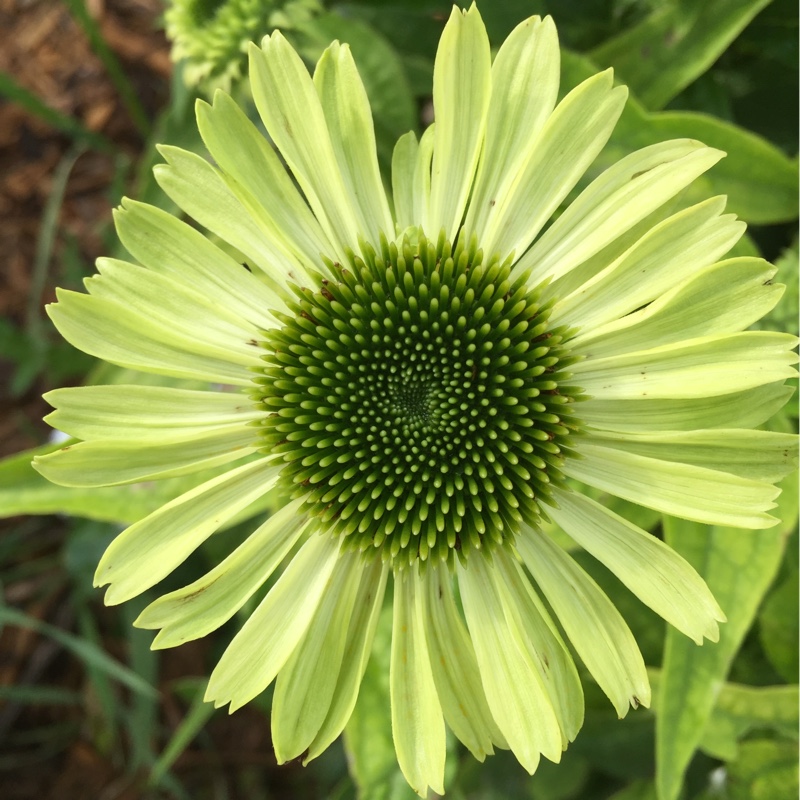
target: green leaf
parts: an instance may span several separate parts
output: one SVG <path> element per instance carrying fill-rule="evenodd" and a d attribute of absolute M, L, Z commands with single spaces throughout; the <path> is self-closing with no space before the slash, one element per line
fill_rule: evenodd
<path fill-rule="evenodd" d="M 79 637 L 27 615 L 9 606 L 0 603 L 0 626 L 12 625 L 28 629 L 52 639 L 81 660 L 88 666 L 97 669 L 136 692 L 152 696 L 157 694 L 156 689 L 131 670 L 108 655 L 101 649 L 87 640 Z"/>
<path fill-rule="evenodd" d="M 702 735 L 700 746 L 706 754 L 729 762 L 736 758 L 738 742 L 753 729 L 771 729 L 788 738 L 798 739 L 798 686 L 752 687 L 734 684 L 726 684 L 719 694 L 716 705 Z"/>
<path fill-rule="evenodd" d="M 413 800 L 417 796 L 406 782 L 398 766 L 391 732 L 389 676 L 392 624 L 392 607 L 386 607 L 382 611 L 374 639 L 373 651 L 362 682 L 354 711 L 345 729 L 344 742 L 351 774 L 358 789 L 358 800 Z"/>
<path fill-rule="evenodd" d="M 735 125 L 704 114 L 689 112 L 648 112 L 636 98 L 631 96 L 607 145 L 594 163 L 589 178 L 594 176 L 634 150 L 669 139 L 686 137 L 698 140 L 709 146 L 725 151 L 728 155 L 690 186 L 683 198 L 687 205 L 715 195 L 727 195 L 729 210 L 750 224 L 768 224 L 790 221 L 798 216 L 798 179 L 796 163 L 764 139 Z M 596 66 L 583 56 L 562 50 L 562 93 L 597 72 Z"/>
<path fill-rule="evenodd" d="M 656 722 L 657 787 L 660 800 L 676 800 L 680 792 L 683 775 L 701 739 L 702 733 L 714 707 L 716 688 L 722 685 L 733 659 L 750 627 L 762 598 L 776 575 L 789 531 L 785 524 L 757 532 L 724 527 L 707 527 L 700 524 L 666 517 L 664 524 L 665 540 L 691 563 L 704 578 L 728 618 L 728 623 L 721 625 L 719 644 L 699 647 L 671 627 L 667 633 L 661 684 L 657 700 L 660 711 Z M 793 500 L 788 492 L 781 496 L 777 514 L 785 518 L 791 516 L 788 508 Z"/>
<path fill-rule="evenodd" d="M 763 649 L 773 667 L 788 682 L 797 682 L 799 666 L 798 651 L 799 647 L 798 636 L 798 627 L 800 623 L 798 611 L 798 595 L 800 591 L 797 572 L 794 572 L 772 590 L 765 602 L 759 615 L 759 637 Z"/>
<path fill-rule="evenodd" d="M 798 797 L 798 749 L 796 743 L 777 740 L 754 740 L 742 744 L 738 759 L 728 767 L 728 800 L 787 800 Z"/>
<path fill-rule="evenodd" d="M 54 452 L 66 443 L 47 445 L 20 453 L 0 461 L 0 518 L 26 514 L 67 514 L 99 521 L 129 524 L 139 520 L 181 494 L 226 471 L 229 467 L 206 470 L 195 474 L 148 483 L 141 483 L 121 486 L 77 489 L 52 484 L 32 468 L 31 461 L 34 456 Z M 268 493 L 234 518 L 226 527 L 270 508 L 275 504 L 275 495 Z"/>
<path fill-rule="evenodd" d="M 652 14 L 638 24 L 602 44 L 590 53 L 592 60 L 600 67 L 614 67 L 622 81 L 626 83 L 646 107 L 655 110 L 661 109 L 685 87 L 702 75 L 719 57 L 756 14 L 772 0 L 711 0 L 701 3 L 676 2 L 656 5 Z"/>
<path fill-rule="evenodd" d="M 708 755 L 724 761 L 732 761 L 736 759 L 740 740 L 754 730 L 769 730 L 787 738 L 798 739 L 799 704 L 798 685 L 756 687 L 726 682 L 720 689 L 712 712 L 702 732 L 699 747 Z M 648 672 L 656 701 L 652 709 L 658 716 L 662 672 L 654 669 Z"/>
<path fill-rule="evenodd" d="M 0 702 L 37 705 L 80 705 L 84 702 L 80 693 L 53 686 L 33 685 L 12 685 L 10 686 L 0 686 Z"/>
<path fill-rule="evenodd" d="M 656 800 L 657 797 L 655 787 L 652 781 L 635 781 L 624 789 L 611 796 L 608 800 Z"/>

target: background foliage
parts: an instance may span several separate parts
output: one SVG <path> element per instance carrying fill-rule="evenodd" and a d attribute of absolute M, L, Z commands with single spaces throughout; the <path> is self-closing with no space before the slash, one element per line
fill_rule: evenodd
<path fill-rule="evenodd" d="M 384 615 L 357 707 L 343 742 L 307 767 L 275 765 L 268 742 L 270 692 L 230 718 L 202 703 L 204 678 L 236 628 L 236 619 L 207 640 L 165 653 L 148 650 L 152 635 L 130 625 L 151 594 L 120 608 L 105 609 L 90 580 L 99 555 L 117 531 L 208 476 L 105 489 L 70 490 L 50 485 L 29 467 L 32 454 L 53 449 L 41 417 L 40 392 L 67 383 L 126 383 L 143 377 L 98 364 L 61 343 L 40 310 L 55 284 L 76 288 L 91 269 L 91 256 L 121 253 L 111 230 L 109 208 L 124 193 L 175 210 L 150 177 L 157 141 L 202 149 L 193 122 L 193 99 L 223 84 L 247 104 L 247 89 L 237 78 L 237 35 L 261 36 L 278 24 L 310 64 L 333 37 L 350 43 L 373 106 L 381 165 L 387 169 L 396 137 L 430 122 L 433 55 L 450 5 L 443 0 L 263 1 L 264 14 L 247 22 L 261 33 L 225 27 L 224 63 L 182 62 L 170 70 L 159 9 L 149 0 L 30 3 L 1 0 L 0 16 L 40 58 L 49 36 L 74 38 L 54 47 L 81 48 L 97 84 L 48 85 L 10 43 L 0 62 L 0 206 L 7 286 L 0 288 L 0 343 L 5 442 L 0 472 L 0 574 L 5 596 L 0 607 L 0 781 L 8 798 L 351 798 L 398 800 L 412 797 L 394 761 L 388 712 L 389 616 Z M 580 559 L 627 617 L 651 670 L 655 703 L 621 720 L 586 674 L 587 723 L 559 766 L 544 762 L 533 779 L 504 751 L 480 766 L 454 740 L 449 742 L 447 795 L 464 800 L 679 800 L 790 800 L 798 795 L 798 588 L 797 475 L 784 481 L 778 528 L 752 532 L 687 523 L 631 507 L 625 513 L 664 538 L 704 575 L 728 617 L 719 645 L 699 648 L 657 618 L 591 559 Z M 631 150 L 671 137 L 695 137 L 729 154 L 679 201 L 683 204 L 720 192 L 751 227 L 737 254 L 761 254 L 777 263 L 787 295 L 762 327 L 797 331 L 797 132 L 798 104 L 797 3 L 787 0 L 485 0 L 481 9 L 495 48 L 520 20 L 535 13 L 554 15 L 563 46 L 562 93 L 599 68 L 612 66 L 632 95 L 617 129 L 588 178 Z M 215 562 L 249 531 L 240 522 L 209 541 L 167 583 L 183 584 Z M 221 0 L 183 0 L 184 13 L 199 30 L 220 20 Z M 798 430 L 795 402 L 770 424 L 776 430 Z M 93 195 L 74 186 L 94 169 Z M 269 514 L 269 500 L 242 517 Z"/>

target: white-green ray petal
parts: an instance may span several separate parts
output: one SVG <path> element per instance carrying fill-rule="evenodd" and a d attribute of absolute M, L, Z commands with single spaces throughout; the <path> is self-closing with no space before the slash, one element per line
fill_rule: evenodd
<path fill-rule="evenodd" d="M 165 192 L 182 210 L 207 229 L 240 251 L 250 263 L 261 270 L 265 278 L 272 282 L 273 287 L 282 287 L 290 272 L 298 267 L 298 262 L 280 242 L 265 236 L 258 223 L 232 191 L 219 171 L 200 156 L 176 147 L 162 145 L 157 148 L 168 163 L 154 166 L 153 172 L 157 182 Z"/>
<path fill-rule="evenodd" d="M 435 137 L 436 123 L 434 122 L 422 134 L 417 152 L 412 184 L 413 200 L 413 213 L 412 224 L 419 225 L 425 233 L 429 231 L 432 237 L 434 229 L 430 222 L 431 170 Z"/>
<path fill-rule="evenodd" d="M 558 506 L 547 510 L 548 514 L 565 532 L 620 579 L 639 599 L 676 628 L 699 644 L 706 638 L 717 642 L 719 634 L 718 622 L 725 622 L 725 617 L 705 583 L 692 566 L 662 541 L 609 510 L 599 503 L 582 494 L 555 489 Z"/>
<path fill-rule="evenodd" d="M 210 429 L 226 427 L 241 427 L 263 416 L 263 412 L 257 411 L 247 397 L 238 392 L 201 391 L 136 385 L 102 385 L 56 389 L 45 394 L 44 399 L 56 409 L 44 419 L 53 427 L 81 440 L 110 439 L 121 441 L 170 441 L 183 440 L 202 434 Z"/>
<path fill-rule="evenodd" d="M 347 636 L 338 677 L 326 718 L 308 749 L 304 764 L 320 755 L 340 735 L 351 715 L 356 703 L 359 689 L 370 655 L 374 636 L 380 614 L 389 568 L 378 559 L 374 559 L 364 566 L 347 632 Z"/>
<path fill-rule="evenodd" d="M 328 714 L 342 663 L 348 629 L 364 565 L 359 553 L 347 553 L 339 557 L 322 600 L 304 636 L 277 677 L 271 713 L 272 741 L 277 761 L 281 764 L 302 754 L 314 739 Z"/>
<path fill-rule="evenodd" d="M 457 566 L 460 591 L 467 623 L 474 647 L 489 708 L 509 747 L 525 769 L 531 774 L 537 769 L 541 753 L 555 761 L 559 760 L 562 749 L 562 735 L 556 711 L 544 686 L 540 674 L 517 627 L 507 619 L 500 593 L 501 576 L 480 556 L 471 558 L 467 567 Z"/>
<path fill-rule="evenodd" d="M 394 594 L 390 678 L 392 732 L 399 766 L 410 787 L 421 796 L 425 798 L 429 786 L 439 794 L 444 794 L 444 771 L 446 751 L 445 723 L 432 672 L 426 639 L 424 622 L 425 588 L 416 567 L 394 572 L 395 585 Z"/>
<path fill-rule="evenodd" d="M 255 102 L 266 129 L 287 163 L 321 225 L 340 255 L 346 246 L 356 250 L 359 225 L 352 199 L 342 178 L 319 97 L 305 65 L 280 32 L 275 32 L 263 40 L 261 49 L 251 43 L 249 51 L 251 86 Z"/>
<path fill-rule="evenodd" d="M 791 335 L 773 332 L 750 331 L 734 334 L 704 337 L 631 353 L 580 362 L 571 367 L 576 382 L 591 396 L 602 400 L 645 398 L 698 398 L 738 392 L 793 377 L 796 373 L 797 355 L 791 351 L 798 341 Z"/>
<path fill-rule="evenodd" d="M 690 464 L 731 473 L 746 478 L 774 483 L 797 468 L 798 452 L 798 439 L 792 434 L 758 430 L 717 428 L 684 432 L 634 433 L 606 433 L 596 432 L 588 435 L 585 441 L 653 458 Z"/>
<path fill-rule="evenodd" d="M 232 361 L 251 367 L 260 366 L 259 329 L 227 310 L 224 304 L 224 296 L 217 296 L 216 302 L 194 291 L 191 287 L 140 266 L 114 259 L 100 258 L 97 262 L 98 274 L 85 279 L 84 283 L 89 294 L 115 302 L 144 316 L 157 316 L 158 322 L 172 330 L 215 349 L 221 355 L 227 354 Z"/>
<path fill-rule="evenodd" d="M 447 724 L 458 738 L 478 760 L 483 761 L 487 754 L 493 754 L 493 742 L 506 747 L 505 740 L 491 715 L 482 686 L 476 656 L 464 623 L 457 609 L 453 595 L 452 577 L 446 565 L 429 565 L 423 581 L 426 586 L 427 603 L 425 617 L 427 639 L 434 680 Z"/>
<path fill-rule="evenodd" d="M 602 326 L 585 328 L 570 344 L 588 358 L 599 358 L 663 345 L 700 336 L 725 334 L 744 330 L 771 310 L 783 294 L 785 287 L 770 283 L 776 268 L 759 258 L 736 258 L 711 265 L 673 288 L 642 309 Z"/>
<path fill-rule="evenodd" d="M 589 575 L 566 553 L 542 532 L 527 528 L 516 539 L 515 544 L 526 565 L 550 604 L 578 654 L 599 685 L 610 699 L 621 719 L 626 715 L 630 707 L 650 706 L 650 688 L 644 661 L 632 633 L 612 602 Z"/>
<path fill-rule="evenodd" d="M 763 528 L 773 526 L 777 520 L 765 513 L 775 506 L 774 499 L 780 491 L 771 484 L 697 466 L 661 460 L 581 441 L 580 451 L 582 458 L 568 460 L 562 468 L 565 474 L 623 499 L 672 515 L 705 523 L 751 528 Z"/>
<path fill-rule="evenodd" d="M 142 371 L 240 386 L 249 386 L 252 382 L 252 372 L 244 365 L 223 357 L 219 349 L 177 332 L 147 316 L 112 301 L 66 290 L 57 290 L 58 303 L 46 306 L 48 314 L 63 337 L 76 347 L 91 355 L 121 366 Z"/>
<path fill-rule="evenodd" d="M 674 214 L 686 207 L 682 192 L 645 217 L 626 231 L 621 233 L 598 252 L 558 278 L 543 286 L 542 295 L 543 300 L 556 300 L 568 296 L 576 291 L 618 259 L 654 228 Z M 526 252 L 524 259 L 529 259 Z"/>
<path fill-rule="evenodd" d="M 433 83 L 433 97 L 436 125 L 434 134 L 430 197 L 430 215 L 425 232 L 434 239 L 443 228 L 449 240 L 454 241 L 463 216 L 481 150 L 491 92 L 491 57 L 488 36 L 477 7 L 473 4 L 467 12 L 454 6 L 441 37 L 435 60 Z"/>
<path fill-rule="evenodd" d="M 422 220 L 415 219 L 414 212 L 414 177 L 419 149 L 419 144 L 416 135 L 413 131 L 409 131 L 398 139 L 393 150 L 391 170 L 394 211 L 398 229 L 402 231 L 411 226 L 422 224 Z"/>
<path fill-rule="evenodd" d="M 560 77 L 560 59 L 557 33 L 552 18 L 531 17 L 518 25 L 500 47 L 491 69 L 491 95 L 483 151 L 475 185 L 467 213 L 465 226 L 468 231 L 477 233 L 479 243 L 490 211 L 512 181 L 529 156 L 530 141 L 539 133 L 556 104 Z"/>
<path fill-rule="evenodd" d="M 623 86 L 614 88 L 610 69 L 585 81 L 569 93 L 559 104 L 539 133 L 528 141 L 526 156 L 516 173 L 505 183 L 503 190 L 489 210 L 480 232 L 480 242 L 484 252 L 505 255 L 524 252 L 583 174 L 606 143 L 623 108 L 628 92 Z"/>
<path fill-rule="evenodd" d="M 313 80 L 318 93 L 341 175 L 358 218 L 361 235 L 375 246 L 379 246 L 381 233 L 390 237 L 394 232 L 394 225 L 379 171 L 373 122 L 368 98 L 348 45 L 335 42 L 325 50 L 316 67 Z"/>
<path fill-rule="evenodd" d="M 152 649 L 168 648 L 202 637 L 218 628 L 231 618 L 270 576 L 289 552 L 306 528 L 308 520 L 298 513 L 303 502 L 302 498 L 290 503 L 266 521 L 226 558 L 209 572 L 189 585 L 160 597 L 145 608 L 134 623 L 138 628 L 161 629 L 153 641 Z"/>
<path fill-rule="evenodd" d="M 724 198 L 713 198 L 672 216 L 655 227 L 619 258 L 573 293 L 555 304 L 551 315 L 554 322 L 589 330 L 617 319 L 646 304 L 724 255 L 742 235 L 746 226 L 731 215 L 720 216 L 724 206 Z"/>
<path fill-rule="evenodd" d="M 224 297 L 225 307 L 260 328 L 272 328 L 277 324 L 270 314 L 271 310 L 288 311 L 281 296 L 264 282 L 260 280 L 213 243 L 199 231 L 158 208 L 125 198 L 114 214 L 116 229 L 122 243 L 133 257 L 153 271 L 163 273 L 209 297 Z"/>
<path fill-rule="evenodd" d="M 230 703 L 231 713 L 258 695 L 270 684 L 289 658 L 306 631 L 329 586 L 330 576 L 339 557 L 339 543 L 333 537 L 314 535 L 306 541 L 275 584 L 231 642 L 211 675 L 205 697 L 217 707 Z"/>
<path fill-rule="evenodd" d="M 528 651 L 532 663 L 536 667 L 556 713 L 561 732 L 561 747 L 565 750 L 569 742 L 574 740 L 583 723 L 584 713 L 582 688 L 575 663 L 550 616 L 518 562 L 506 551 L 493 552 L 494 567 L 499 571 L 498 589 L 509 623 L 516 628 L 522 644 Z M 544 752 L 549 759 L 553 757 Z"/>
<path fill-rule="evenodd" d="M 106 604 L 113 605 L 126 601 L 153 586 L 170 573 L 223 524 L 271 489 L 277 480 L 280 469 L 267 459 L 260 459 L 231 470 L 185 493 L 129 527 L 115 538 L 102 557 L 95 573 L 94 586 L 110 585 L 105 597 Z"/>
<path fill-rule="evenodd" d="M 193 437 L 165 443 L 149 443 L 145 445 L 140 441 L 105 439 L 78 443 L 36 458 L 35 468 L 49 480 L 62 486 L 81 487 L 109 486 L 186 475 L 243 458 L 257 451 L 257 444 L 253 429 L 243 425 L 209 430 Z"/>
<path fill-rule="evenodd" d="M 631 153 L 606 170 L 587 187 L 520 260 L 519 269 L 531 269 L 534 282 L 561 277 L 590 258 L 665 203 L 725 155 L 690 139 L 679 139 L 653 145 Z"/>
<path fill-rule="evenodd" d="M 209 152 L 225 176 L 233 180 L 227 184 L 258 221 L 266 236 L 281 243 L 297 260 L 299 265 L 308 264 L 321 268 L 320 254 L 328 255 L 335 252 L 320 225 L 294 184 L 272 147 L 237 104 L 225 93 L 216 91 L 212 106 L 198 100 L 197 109 L 198 127 Z M 304 271 L 294 278 L 308 285 L 308 275 Z"/>
<path fill-rule="evenodd" d="M 772 383 L 752 389 L 720 396 L 704 397 L 693 399 L 613 399 L 609 400 L 591 399 L 581 404 L 580 417 L 583 423 L 596 429 L 647 433 L 659 431 L 671 431 L 737 427 L 750 428 L 761 425 L 782 407 L 793 393 L 793 389 L 781 383 Z"/>

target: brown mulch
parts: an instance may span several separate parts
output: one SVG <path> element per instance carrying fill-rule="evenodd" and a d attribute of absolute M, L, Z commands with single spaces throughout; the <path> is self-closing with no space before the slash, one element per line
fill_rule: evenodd
<path fill-rule="evenodd" d="M 105 153 L 87 148 L 71 169 L 59 218 L 54 251 L 48 266 L 42 298 L 30 298 L 34 309 L 53 299 L 55 285 L 76 284 L 105 250 L 111 209 L 116 205 L 144 144 L 100 58 L 92 51 L 87 36 L 71 14 L 67 4 L 56 0 L 0 0 L 0 69 L 55 110 L 72 117 L 112 142 L 116 151 Z M 28 307 L 37 241 L 41 231 L 43 210 L 52 190 L 54 172 L 74 146 L 71 137 L 57 131 L 18 104 L 0 99 L 0 251 L 4 265 L 0 275 L 0 317 L 20 331 L 30 328 Z M 168 44 L 158 22 L 163 9 L 160 0 L 88 0 L 88 8 L 152 121 L 168 101 L 171 66 Z M 0 355 L 0 442 L 0 455 L 6 455 L 38 444 L 45 431 L 38 422 L 46 408 L 37 398 L 48 384 L 41 380 L 22 397 L 10 397 L 8 389 L 16 365 Z M 70 249 L 69 271 L 64 268 L 64 250 Z"/>

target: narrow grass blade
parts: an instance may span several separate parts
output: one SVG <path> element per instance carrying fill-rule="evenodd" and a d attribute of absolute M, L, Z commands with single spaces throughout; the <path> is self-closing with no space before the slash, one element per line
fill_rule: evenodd
<path fill-rule="evenodd" d="M 116 149 L 114 144 L 103 136 L 84 127 L 82 123 L 73 117 L 66 115 L 50 107 L 35 94 L 24 88 L 10 74 L 0 70 L 0 95 L 20 105 L 33 115 L 39 118 L 54 128 L 71 136 L 78 142 L 103 152 L 112 152 Z"/>
<path fill-rule="evenodd" d="M 4 604 L 0 603 L 0 625 L 13 625 L 37 632 L 54 640 L 89 666 L 95 667 L 135 692 L 152 696 L 157 695 L 157 690 L 131 670 L 106 654 L 96 645 L 47 623 L 40 621 Z"/>
<path fill-rule="evenodd" d="M 88 11 L 85 0 L 67 0 L 67 6 L 88 37 L 92 49 L 102 61 L 108 74 L 139 133 L 145 138 L 149 135 L 150 125 L 147 115 L 132 86 L 115 55 L 106 42 L 97 23 L 91 16 Z"/>

